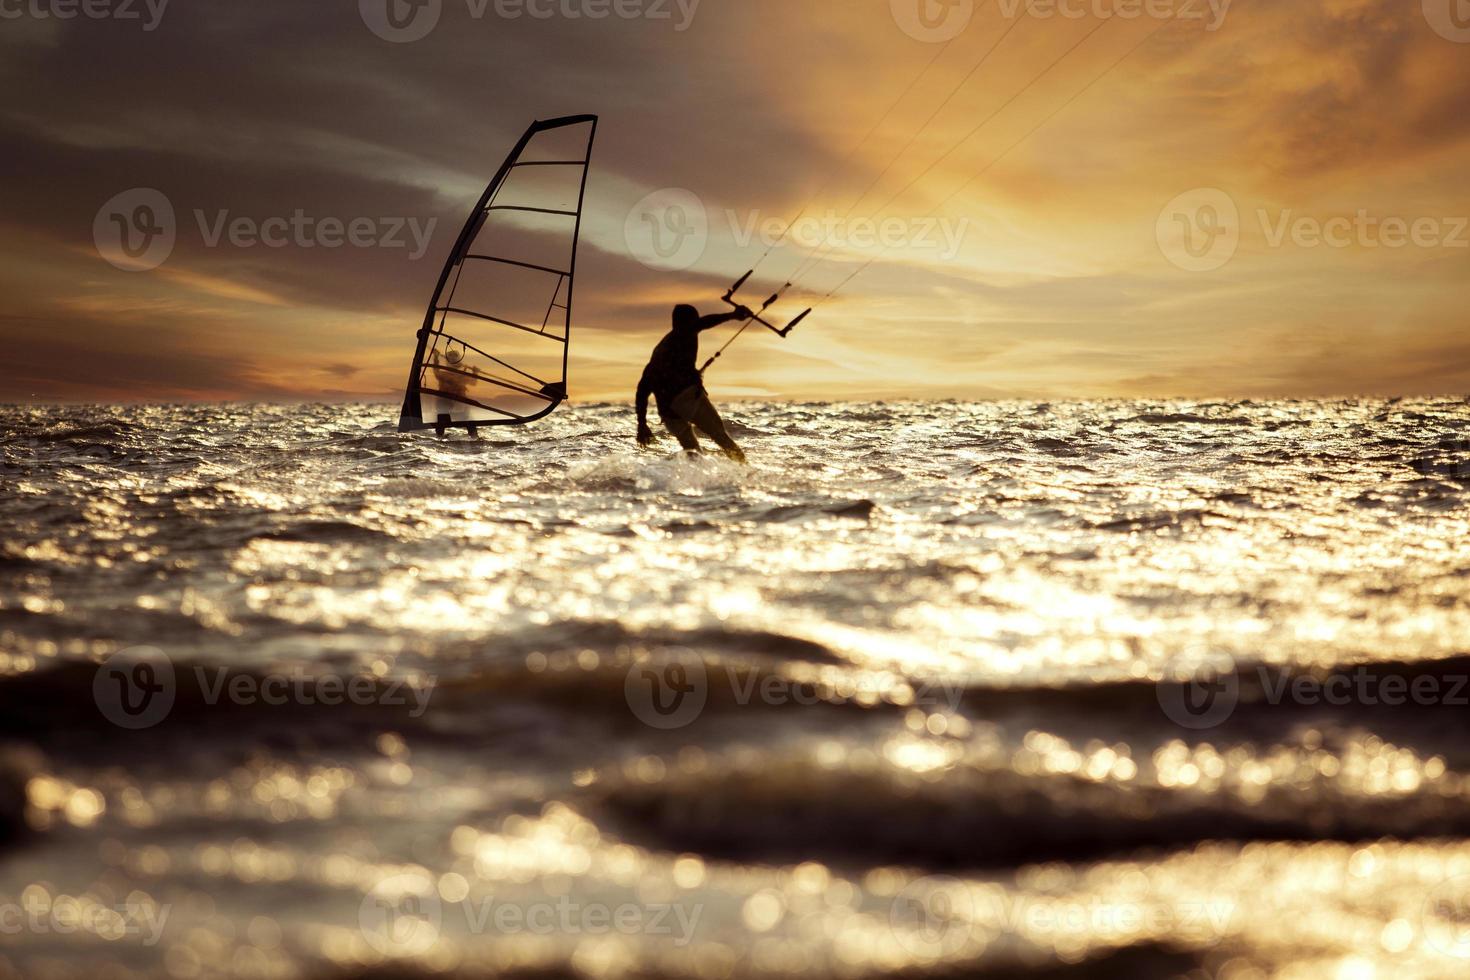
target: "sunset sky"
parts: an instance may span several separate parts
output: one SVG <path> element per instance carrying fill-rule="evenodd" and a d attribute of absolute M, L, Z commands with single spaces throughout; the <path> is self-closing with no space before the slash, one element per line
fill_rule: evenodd
<path fill-rule="evenodd" d="M 751 224 L 846 213 L 920 231 L 937 218 L 936 243 L 900 241 L 784 342 L 766 334 L 741 339 L 709 379 L 716 398 L 1263 397 L 1470 393 L 1470 3 L 1457 0 L 1151 0 L 1155 16 L 1107 17 L 1127 0 L 1054 2 L 895 0 L 437 0 L 437 21 L 423 38 L 387 40 L 382 0 L 136 0 L 108 17 L 59 19 L 53 0 L 5 0 L 0 25 L 0 254 L 0 400 L 397 400 L 425 305 L 465 215 L 520 132 L 535 118 L 594 112 L 602 118 L 587 201 L 571 362 L 575 401 L 626 400 L 676 301 L 722 312 L 720 294 L 765 248 L 737 241 Z M 156 269 L 124 271 L 98 253 L 109 201 L 135 202 L 138 188 L 158 191 L 175 214 L 174 247 Z M 640 263 L 640 203 L 697 200 L 708 218 L 708 240 L 685 271 Z M 375 228 L 374 243 L 272 247 L 213 236 L 220 221 L 290 219 L 297 214 Z M 780 308 L 789 317 L 880 252 L 843 243 Z M 802 248 L 780 248 L 763 267 L 755 299 L 802 263 Z M 850 152 L 935 55 L 939 58 L 873 138 Z M 1019 97 L 905 193 L 902 189 L 1019 92 Z M 919 127 L 998 39 L 999 44 L 926 130 Z M 376 242 L 399 224 L 406 248 Z M 434 229 L 420 247 L 409 229 Z"/>

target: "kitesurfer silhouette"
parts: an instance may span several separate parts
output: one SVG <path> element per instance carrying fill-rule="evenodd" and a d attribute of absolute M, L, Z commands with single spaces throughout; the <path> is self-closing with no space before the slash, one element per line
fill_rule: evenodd
<path fill-rule="evenodd" d="M 650 394 L 654 398 L 660 419 L 687 452 L 701 452 L 695 432 L 696 428 L 716 443 L 730 459 L 743 463 L 746 456 L 726 431 L 723 421 L 705 391 L 697 362 L 700 333 L 729 322 L 752 319 L 753 312 L 742 305 L 732 312 L 702 317 L 693 306 L 682 304 L 673 309 L 672 328 L 657 344 L 644 371 L 637 390 L 638 444 L 646 448 L 655 437 L 647 422 L 647 405 Z"/>

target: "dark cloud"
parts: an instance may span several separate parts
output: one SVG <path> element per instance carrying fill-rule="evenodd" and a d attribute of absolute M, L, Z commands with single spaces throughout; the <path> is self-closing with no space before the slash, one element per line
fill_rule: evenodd
<path fill-rule="evenodd" d="M 0 282 L 11 314 L 0 326 L 15 357 L 0 367 L 0 396 L 276 397 L 391 392 L 421 311 L 470 203 L 530 119 L 593 111 L 603 117 L 591 184 L 579 292 L 582 367 L 609 391 L 625 387 L 676 298 L 717 310 L 719 293 L 754 257 L 719 235 L 697 270 L 672 276 L 640 266 L 621 240 L 629 207 L 651 188 L 690 187 L 712 207 L 789 218 L 806 194 L 832 181 L 822 206 L 846 207 L 1001 26 L 992 6 L 866 150 L 847 160 L 852 145 L 933 51 L 897 31 L 884 4 L 702 0 L 687 31 L 670 20 L 471 18 L 469 0 L 446 0 L 439 28 L 419 43 L 389 44 L 366 28 L 355 0 L 172 0 L 157 31 L 109 21 L 6 22 L 0 45 Z M 1465 49 L 1433 34 L 1413 0 L 1288 0 L 1234 7 L 1217 34 L 1177 25 L 1163 31 L 1099 94 L 1061 117 L 978 187 L 994 195 L 961 262 L 891 255 L 859 280 L 868 300 L 832 303 L 812 325 L 831 331 L 832 360 L 756 350 L 731 366 L 747 390 L 904 391 L 881 371 L 913 370 L 913 386 L 991 393 L 1007 390 L 987 369 L 1017 365 L 1016 389 L 1071 391 L 1082 374 L 1094 387 L 1227 386 L 1249 374 L 1251 390 L 1452 385 L 1460 377 L 1411 324 L 1362 361 L 1281 354 L 1282 365 L 1242 373 L 1227 334 L 1272 322 L 1267 301 L 1300 312 L 1298 284 L 1347 296 L 1363 277 L 1346 264 L 1326 278 L 1294 272 L 1287 254 L 1210 279 L 1165 276 L 1151 242 L 1137 255 L 1164 200 L 1190 186 L 1220 182 L 1287 199 L 1340 182 L 1447 212 L 1467 207 L 1462 180 L 1447 188 L 1432 176 L 1463 164 L 1470 85 Z M 299 211 L 316 218 L 404 219 L 435 230 L 421 258 L 410 248 L 211 247 L 198 219 L 290 217 Z M 1079 25 L 1027 24 L 903 162 L 880 189 L 891 190 L 1030 78 Z M 166 267 L 150 274 L 118 273 L 95 255 L 91 226 L 101 203 L 134 186 L 162 190 L 179 215 L 179 241 Z M 1113 58 L 1112 48 L 1093 49 L 939 171 L 940 199 Z M 1457 255 L 1432 273 L 1395 264 L 1393 278 L 1433 277 L 1441 297 L 1422 316 L 1444 323 L 1443 293 L 1466 269 Z M 1036 271 L 1007 256 L 974 258 L 989 242 L 1021 239 L 1039 256 Z M 862 264 L 843 259 L 823 266 L 809 283 L 813 300 Z M 1077 240 L 1089 234 L 1127 256 L 1089 255 Z M 1314 365 L 1341 362 L 1342 384 L 1313 379 Z M 766 271 L 789 272 L 797 260 L 784 253 Z M 1384 326 L 1355 316 L 1360 332 Z"/>
<path fill-rule="evenodd" d="M 1421 3 L 1395 0 L 1296 0 L 1262 5 L 1235 4 L 1223 29 L 1206 43 L 1179 33 L 1147 56 L 1171 77 L 1162 94 L 1173 102 L 1175 124 L 1195 134 L 1208 133 L 1212 143 L 1243 164 L 1268 167 L 1272 173 L 1298 181 L 1319 182 L 1327 175 L 1345 172 L 1373 173 L 1388 167 L 1411 165 L 1415 160 L 1465 142 L 1470 135 L 1462 123 L 1470 109 L 1470 63 L 1462 48 L 1435 34 L 1421 11 Z"/>
<path fill-rule="evenodd" d="M 7 357 L 0 361 L 0 400 L 75 401 L 113 401 L 143 398 L 154 401 L 247 398 L 270 399 L 295 397 L 295 391 L 270 381 L 254 361 L 237 355 L 206 351 L 187 333 L 154 321 L 141 342 L 136 331 L 121 331 L 110 321 L 76 316 L 39 321 L 32 318 L 0 317 L 7 344 Z"/>

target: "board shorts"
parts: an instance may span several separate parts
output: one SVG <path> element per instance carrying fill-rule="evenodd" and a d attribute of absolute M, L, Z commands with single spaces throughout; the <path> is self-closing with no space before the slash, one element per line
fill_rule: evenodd
<path fill-rule="evenodd" d="M 660 412 L 662 422 L 685 450 L 697 451 L 701 448 L 693 429 L 698 429 L 728 453 L 739 454 L 739 448 L 728 434 L 720 416 L 708 397 L 702 385 L 694 385 L 679 394 L 671 403 L 667 414 Z"/>

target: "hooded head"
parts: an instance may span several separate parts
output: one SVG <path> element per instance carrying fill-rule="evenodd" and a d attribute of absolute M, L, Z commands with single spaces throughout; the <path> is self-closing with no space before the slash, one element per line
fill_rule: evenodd
<path fill-rule="evenodd" d="M 672 321 L 674 330 L 689 330 L 695 328 L 699 320 L 698 310 L 693 305 L 681 304 L 674 307 Z"/>

